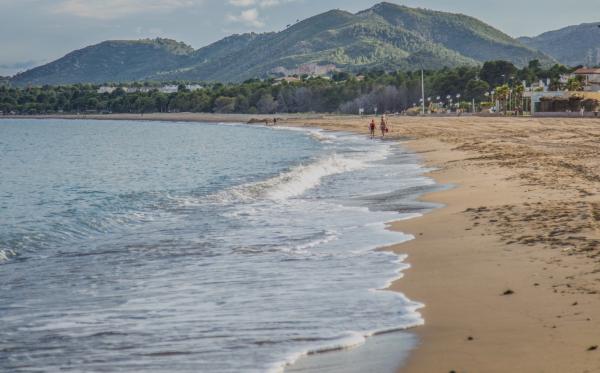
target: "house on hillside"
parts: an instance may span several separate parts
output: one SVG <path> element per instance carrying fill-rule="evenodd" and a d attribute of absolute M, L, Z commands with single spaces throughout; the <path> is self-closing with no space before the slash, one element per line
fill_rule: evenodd
<path fill-rule="evenodd" d="M 189 84 L 185 87 L 190 91 L 195 91 L 204 89 L 205 88 L 201 85 L 197 84 Z"/>
<path fill-rule="evenodd" d="M 159 92 L 167 94 L 176 93 L 178 92 L 178 86 L 176 85 L 165 85 L 159 88 Z"/>
<path fill-rule="evenodd" d="M 276 85 L 280 84 L 284 81 L 288 83 L 293 83 L 302 81 L 301 80 L 300 78 L 292 76 L 288 76 L 284 77 L 275 79 L 275 81 L 274 85 Z"/>
<path fill-rule="evenodd" d="M 107 86 L 102 86 L 98 88 L 97 93 L 100 94 L 107 93 L 109 94 L 113 92 L 117 89 L 117 87 Z"/>
<path fill-rule="evenodd" d="M 600 92 L 600 68 L 580 68 L 573 73 L 575 77 L 581 77 L 584 84 L 584 90 L 594 92 Z"/>

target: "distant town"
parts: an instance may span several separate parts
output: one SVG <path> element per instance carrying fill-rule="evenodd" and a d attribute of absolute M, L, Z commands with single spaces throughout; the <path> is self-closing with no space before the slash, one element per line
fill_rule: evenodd
<path fill-rule="evenodd" d="M 520 70 L 509 61 L 488 61 L 480 67 L 473 67 L 405 72 L 388 72 L 373 70 L 355 74 L 342 71 L 333 65 L 322 66 L 308 65 L 286 73 L 279 71 L 281 77 L 265 79 L 251 79 L 238 84 L 195 82 L 142 82 L 94 85 L 86 84 L 16 88 L 4 84 L 0 89 L 0 114 L 5 115 L 24 115 L 62 113 L 106 114 L 113 113 L 186 112 L 239 113 L 250 114 L 302 113 L 307 112 L 354 114 L 375 114 L 438 115 L 442 114 L 533 115 L 598 115 L 600 100 L 600 68 L 590 67 L 569 68 L 558 64 L 545 68 L 536 59 Z"/>

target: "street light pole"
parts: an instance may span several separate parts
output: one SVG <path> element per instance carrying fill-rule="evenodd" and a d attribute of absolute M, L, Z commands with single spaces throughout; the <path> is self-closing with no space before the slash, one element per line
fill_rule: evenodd
<path fill-rule="evenodd" d="M 421 70 L 421 79 L 422 97 L 422 115 L 426 114 L 425 113 L 425 102 L 424 85 L 424 72 L 422 68 Z"/>

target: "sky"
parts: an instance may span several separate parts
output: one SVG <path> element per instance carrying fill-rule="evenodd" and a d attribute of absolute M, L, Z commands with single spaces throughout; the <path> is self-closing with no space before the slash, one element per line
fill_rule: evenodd
<path fill-rule="evenodd" d="M 279 31 L 287 25 L 331 9 L 341 9 L 353 12 L 369 8 L 379 0 L 0 0 L 0 75 L 8 75 L 55 60 L 74 50 L 106 40 L 117 39 L 135 39 L 164 37 L 182 41 L 197 49 L 234 33 Z M 476 17 L 513 36 L 534 36 L 543 32 L 579 23 L 600 21 L 600 7 L 597 0 L 451 0 L 387 0 L 404 5 L 466 14 Z"/>

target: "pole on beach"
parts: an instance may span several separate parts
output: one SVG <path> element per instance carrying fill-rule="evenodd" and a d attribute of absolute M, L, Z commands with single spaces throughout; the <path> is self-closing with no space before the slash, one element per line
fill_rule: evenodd
<path fill-rule="evenodd" d="M 425 102 L 424 85 L 424 72 L 422 68 L 421 71 L 421 79 L 422 97 L 422 115 L 425 115 Z"/>

